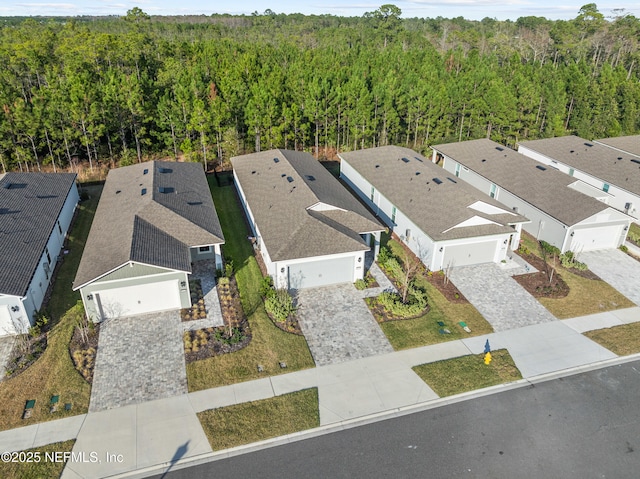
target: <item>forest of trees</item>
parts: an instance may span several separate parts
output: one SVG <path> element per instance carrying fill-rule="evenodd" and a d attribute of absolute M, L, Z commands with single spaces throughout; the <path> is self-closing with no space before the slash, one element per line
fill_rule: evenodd
<path fill-rule="evenodd" d="M 235 154 L 277 147 L 310 151 L 319 157 L 332 157 L 336 151 L 398 143 L 425 152 L 431 144 L 485 137 L 513 146 L 518 140 L 574 134 L 592 139 L 640 132 L 640 19 L 617 10 L 614 18 L 605 18 L 594 4 L 587 4 L 570 20 L 551 21 L 540 17 L 522 17 L 516 21 L 401 18 L 399 8 L 388 4 L 361 17 L 286 15 L 269 11 L 249 16 L 150 17 L 137 7 L 124 17 L 4 18 L 0 23 L 0 157 L 2 170 L 58 170 L 76 163 L 122 165 L 157 156 L 183 157 L 216 166 Z"/>

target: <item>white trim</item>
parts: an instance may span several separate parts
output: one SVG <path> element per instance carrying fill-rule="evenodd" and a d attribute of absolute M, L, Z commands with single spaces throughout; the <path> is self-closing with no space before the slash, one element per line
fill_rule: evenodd
<path fill-rule="evenodd" d="M 93 283 L 97 281 L 101 278 L 126 266 L 133 266 L 133 264 L 137 264 L 156 268 L 163 269 L 169 272 L 181 272 L 189 274 L 192 272 L 185 270 L 172 269 L 156 265 L 150 264 L 134 261 L 128 261 L 124 263 L 103 274 L 84 283 L 83 284 L 73 288 L 73 291 L 76 291 Z M 110 282 L 111 281 L 106 281 L 102 284 Z M 113 281 L 121 281 L 121 279 Z"/>

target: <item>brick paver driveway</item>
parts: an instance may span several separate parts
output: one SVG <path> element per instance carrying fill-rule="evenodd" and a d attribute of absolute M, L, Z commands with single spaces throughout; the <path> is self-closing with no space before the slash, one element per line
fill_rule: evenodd
<path fill-rule="evenodd" d="M 493 327 L 496 332 L 557 320 L 554 316 L 512 278 L 496 264 L 489 263 L 477 265 L 456 267 L 452 270 L 450 277 L 452 282 Z"/>
<path fill-rule="evenodd" d="M 115 319 L 104 322 L 101 326 L 89 411 L 94 412 L 187 393 L 186 369 L 182 336 L 183 329 L 178 310 Z"/>
<path fill-rule="evenodd" d="M 362 298 L 362 294 L 350 283 L 337 285 L 299 290 L 297 294 L 299 322 L 317 366 L 322 366 L 385 353 L 394 351 Z"/>
<path fill-rule="evenodd" d="M 578 259 L 587 264 L 592 271 L 609 284 L 636 304 L 640 305 L 640 262 L 632 258 L 622 251 L 615 249 L 601 250 L 580 253 Z"/>

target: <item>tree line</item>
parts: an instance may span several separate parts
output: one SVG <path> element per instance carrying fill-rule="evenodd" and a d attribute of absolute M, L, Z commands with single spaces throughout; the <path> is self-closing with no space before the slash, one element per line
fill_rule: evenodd
<path fill-rule="evenodd" d="M 278 147 L 311 151 L 319 157 L 330 157 L 337 151 L 398 143 L 425 152 L 431 144 L 485 137 L 513 146 L 517 141 L 575 133 L 588 139 L 638 133 L 640 129 L 639 20 L 619 10 L 608 20 L 590 3 L 571 20 L 552 21 L 539 17 L 522 17 L 516 21 L 402 18 L 399 8 L 388 4 L 359 18 L 276 13 L 269 11 L 248 16 L 151 17 L 136 7 L 124 17 L 22 18 L 4 19 L 0 27 L 0 160 L 3 170 L 60 169 L 82 160 L 92 168 L 97 162 L 126 165 L 152 156 L 169 155 L 214 165 L 240 153 Z"/>

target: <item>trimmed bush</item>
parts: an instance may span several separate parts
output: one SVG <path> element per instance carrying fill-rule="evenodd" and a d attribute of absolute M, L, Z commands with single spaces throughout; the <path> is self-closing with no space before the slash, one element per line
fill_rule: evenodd
<path fill-rule="evenodd" d="M 575 253 L 571 251 L 567 251 L 559 256 L 562 266 L 566 268 L 573 268 L 582 271 L 588 270 L 588 266 L 584 263 L 580 262 L 576 260 Z"/>

